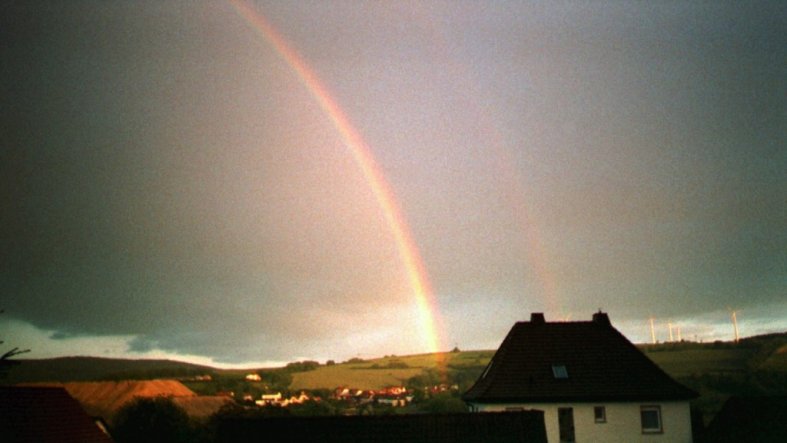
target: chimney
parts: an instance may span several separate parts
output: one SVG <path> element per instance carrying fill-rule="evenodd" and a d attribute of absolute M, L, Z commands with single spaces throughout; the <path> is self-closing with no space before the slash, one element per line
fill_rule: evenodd
<path fill-rule="evenodd" d="M 545 324 L 545 318 L 543 313 L 531 313 L 531 317 L 530 322 L 533 324 Z"/>
<path fill-rule="evenodd" d="M 611 326 L 611 323 L 607 314 L 599 310 L 599 312 L 595 313 L 592 318 L 593 322 L 599 324 L 604 325 Z"/>

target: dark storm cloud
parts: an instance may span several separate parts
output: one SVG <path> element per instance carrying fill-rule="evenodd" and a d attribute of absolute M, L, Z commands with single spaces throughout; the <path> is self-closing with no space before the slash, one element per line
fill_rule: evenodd
<path fill-rule="evenodd" d="M 367 140 L 398 197 L 423 256 L 452 341 L 493 344 L 512 322 L 549 307 L 550 297 L 561 314 L 607 309 L 620 319 L 702 314 L 727 307 L 774 306 L 783 313 L 787 265 L 787 12 L 783 3 L 552 3 L 369 5 L 341 2 L 300 7 L 274 2 L 263 10 L 310 63 Z M 95 335 L 129 335 L 133 353 L 158 349 L 238 362 L 370 349 L 385 342 L 384 354 L 406 349 L 413 336 L 396 334 L 379 323 L 380 313 L 396 312 L 413 327 L 410 292 L 390 233 L 370 191 L 328 119 L 279 56 L 228 4 L 217 2 L 50 2 L 5 3 L 0 10 L 0 126 L 0 305 L 12 316 L 49 331 L 53 341 Z"/>
<path fill-rule="evenodd" d="M 62 340 L 66 339 L 71 338 L 74 336 L 60 331 L 56 331 L 49 336 L 50 339 L 55 340 Z"/>

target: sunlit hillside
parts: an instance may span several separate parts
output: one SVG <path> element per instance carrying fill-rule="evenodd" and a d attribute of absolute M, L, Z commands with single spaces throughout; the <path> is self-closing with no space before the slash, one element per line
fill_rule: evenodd
<path fill-rule="evenodd" d="M 495 350 L 459 351 L 454 352 L 397 356 L 390 355 L 373 359 L 354 359 L 344 362 L 295 362 L 281 368 L 219 369 L 172 361 L 138 360 L 117 360 L 86 357 L 39 360 L 18 360 L 20 364 L 11 369 L 4 383 L 57 381 L 177 379 L 198 395 L 215 395 L 221 392 L 233 392 L 256 397 L 266 392 L 312 390 L 332 390 L 340 386 L 373 391 L 390 386 L 425 386 L 433 384 L 457 385 L 460 391 L 467 389 L 478 377 L 493 355 Z M 666 372 L 701 395 L 693 404 L 709 420 L 730 395 L 787 395 L 787 332 L 746 338 L 737 343 L 729 342 L 698 343 L 684 342 L 637 345 L 640 349 Z M 261 381 L 245 380 L 248 374 L 260 374 Z"/>
<path fill-rule="evenodd" d="M 452 368 L 477 368 L 479 373 L 493 355 L 493 351 L 467 351 L 463 352 L 432 354 L 423 354 L 407 356 L 390 356 L 381 358 L 321 367 L 313 371 L 294 373 L 291 389 L 309 389 L 326 388 L 330 389 L 340 386 L 346 386 L 361 389 L 378 389 L 388 386 L 407 385 L 407 380 L 419 374 L 425 370 L 438 370 Z"/>

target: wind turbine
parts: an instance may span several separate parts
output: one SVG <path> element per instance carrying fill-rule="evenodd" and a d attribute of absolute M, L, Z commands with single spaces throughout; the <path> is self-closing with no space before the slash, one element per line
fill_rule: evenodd
<path fill-rule="evenodd" d="M 654 317 L 651 316 L 649 319 L 650 323 L 650 330 L 651 334 L 652 344 L 656 345 L 656 340 L 654 324 Z"/>
<path fill-rule="evenodd" d="M 737 321 L 737 311 L 735 310 L 731 310 L 731 319 L 733 324 L 735 337 L 735 343 L 739 342 L 739 331 Z"/>
<path fill-rule="evenodd" d="M 669 341 L 672 342 L 674 341 L 673 336 L 673 325 L 671 321 L 668 321 L 669 335 Z"/>

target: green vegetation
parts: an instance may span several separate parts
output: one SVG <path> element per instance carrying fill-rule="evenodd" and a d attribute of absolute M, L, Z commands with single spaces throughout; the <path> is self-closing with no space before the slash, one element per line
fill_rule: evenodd
<path fill-rule="evenodd" d="M 495 351 L 466 351 L 459 352 L 432 354 L 419 354 L 407 356 L 386 356 L 381 358 L 365 360 L 355 359 L 339 364 L 321 366 L 314 371 L 294 373 L 290 390 L 333 389 L 340 386 L 349 386 L 354 388 L 378 390 L 390 386 L 405 385 L 415 377 L 437 378 L 435 384 L 446 383 L 469 387 L 491 358 Z M 442 366 L 448 377 L 435 376 Z"/>
<path fill-rule="evenodd" d="M 264 393 L 275 391 L 287 392 L 292 382 L 292 375 L 288 370 L 282 369 L 245 371 L 231 370 L 214 370 L 211 381 L 203 381 L 183 379 L 182 383 L 199 395 L 216 395 L 220 393 L 233 393 L 236 399 L 241 399 L 248 394 L 257 399 Z M 244 376 L 249 373 L 255 373 L 261 375 L 261 381 L 247 381 Z"/>
<path fill-rule="evenodd" d="M 454 351 L 446 353 L 399 356 L 390 355 L 375 359 L 354 358 L 342 363 L 331 361 L 323 365 L 313 361 L 292 362 L 283 368 L 251 370 L 223 370 L 173 361 L 131 360 L 118 360 L 80 357 L 44 360 L 19 360 L 21 364 L 15 367 L 6 382 L 66 381 L 171 378 L 177 378 L 199 395 L 213 395 L 223 392 L 233 392 L 240 402 L 246 394 L 258 399 L 263 393 L 282 392 L 285 396 L 305 389 L 325 400 L 322 404 L 304 404 L 287 413 L 321 415 L 330 415 L 346 409 L 347 405 L 329 399 L 334 389 L 341 386 L 365 390 L 378 390 L 391 386 L 406 386 L 415 394 L 415 404 L 402 409 L 381 405 L 365 405 L 356 412 L 373 414 L 433 411 L 455 411 L 461 403 L 460 395 L 472 385 L 493 356 L 494 351 Z M 703 343 L 685 342 L 638 346 L 643 352 L 670 375 L 702 395 L 692 404 L 704 417 L 706 424 L 730 395 L 787 395 L 787 332 L 748 338 L 737 343 L 725 342 Z M 246 381 L 245 374 L 258 373 L 262 381 Z M 197 375 L 210 375 L 210 380 L 197 380 Z"/>
<path fill-rule="evenodd" d="M 427 413 L 463 413 L 468 412 L 467 407 L 458 394 L 459 391 L 453 391 L 451 392 L 441 392 L 423 400 L 418 405 L 418 412 Z"/>
<path fill-rule="evenodd" d="M 737 343 L 730 342 L 696 343 L 692 342 L 670 343 L 658 345 L 643 345 L 640 349 L 666 372 L 685 385 L 700 393 L 700 397 L 693 402 L 692 406 L 701 413 L 706 424 L 720 409 L 726 399 L 732 395 L 746 396 L 757 395 L 787 395 L 787 333 L 765 335 L 744 339 Z"/>
<path fill-rule="evenodd" d="M 315 361 L 302 361 L 289 363 L 284 367 L 285 371 L 292 372 L 300 372 L 311 371 L 316 369 L 321 365 Z"/>
<path fill-rule="evenodd" d="M 666 372 L 675 377 L 684 377 L 694 375 L 710 373 L 719 374 L 728 374 L 741 373 L 747 369 L 747 363 L 754 351 L 750 349 L 710 349 L 694 349 L 659 351 L 645 350 L 646 355 L 662 368 Z"/>
<path fill-rule="evenodd" d="M 332 389 L 341 386 L 348 386 L 360 389 L 381 389 L 388 386 L 402 385 L 406 380 L 422 371 L 421 367 L 412 367 L 397 369 L 392 368 L 381 370 L 378 363 L 378 368 L 372 368 L 373 364 L 365 364 L 361 367 L 355 364 L 342 363 L 330 366 L 323 366 L 313 371 L 297 373 L 293 374 L 293 381 L 289 388 L 293 390 L 306 389 L 310 390 L 323 388 Z"/>
<path fill-rule="evenodd" d="M 113 438 L 120 443 L 143 442 L 193 442 L 197 434 L 197 430 L 185 411 L 173 403 L 170 399 L 162 397 L 139 398 L 125 406 L 120 410 L 111 428 Z"/>
<path fill-rule="evenodd" d="M 403 361 L 396 359 L 398 360 L 391 360 L 387 362 L 384 366 L 376 363 L 371 365 L 369 369 L 404 369 L 409 368 L 409 365 Z"/>

